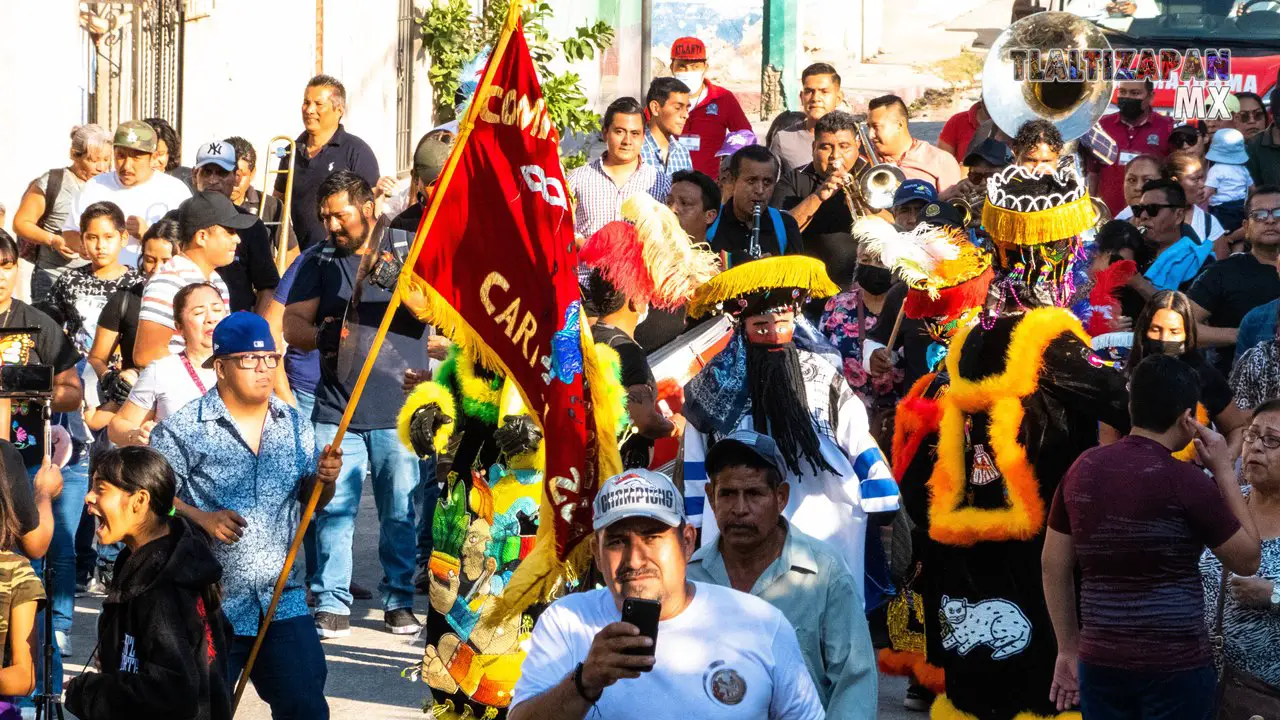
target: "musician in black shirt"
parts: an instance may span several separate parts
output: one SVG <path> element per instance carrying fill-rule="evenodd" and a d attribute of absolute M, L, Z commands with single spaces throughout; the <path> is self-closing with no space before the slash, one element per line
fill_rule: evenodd
<path fill-rule="evenodd" d="M 803 254 L 804 246 L 797 223 L 790 215 L 768 205 L 773 196 L 780 174 L 780 161 L 763 146 L 750 145 L 736 152 L 731 158 L 729 172 L 733 182 L 733 194 L 723 206 L 715 224 L 710 229 L 707 236 L 713 250 L 727 255 L 726 268 L 754 259 L 750 250 L 755 206 L 760 205 L 759 224 L 759 257 L 778 255 Z"/>

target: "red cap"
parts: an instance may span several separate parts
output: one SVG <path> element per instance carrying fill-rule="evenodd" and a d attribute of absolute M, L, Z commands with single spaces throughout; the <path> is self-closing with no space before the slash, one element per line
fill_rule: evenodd
<path fill-rule="evenodd" d="M 706 51 L 704 43 L 700 39 L 690 36 L 679 38 L 673 43 L 671 53 L 671 60 L 696 61 L 706 61 Z"/>

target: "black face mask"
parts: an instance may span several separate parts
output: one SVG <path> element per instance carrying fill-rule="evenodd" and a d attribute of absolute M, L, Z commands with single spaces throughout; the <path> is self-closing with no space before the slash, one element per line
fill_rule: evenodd
<path fill-rule="evenodd" d="M 1143 338 L 1143 344 L 1144 354 L 1148 356 L 1159 354 L 1178 357 L 1184 354 L 1186 349 L 1186 345 L 1185 340 L 1171 341 L 1156 340 L 1149 338 Z"/>
<path fill-rule="evenodd" d="M 1119 98 L 1116 103 L 1120 114 L 1125 120 L 1134 120 L 1141 116 L 1144 111 L 1142 99 L 1128 98 Z"/>
<path fill-rule="evenodd" d="M 862 290 L 872 295 L 881 295 L 887 292 L 893 285 L 893 275 L 888 269 L 869 265 L 860 265 L 855 269 L 854 279 Z"/>

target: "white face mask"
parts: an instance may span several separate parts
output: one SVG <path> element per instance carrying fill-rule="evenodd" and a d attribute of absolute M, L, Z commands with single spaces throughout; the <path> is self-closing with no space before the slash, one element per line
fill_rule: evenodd
<path fill-rule="evenodd" d="M 686 85 L 690 90 L 691 94 L 696 95 L 700 93 L 704 82 L 705 71 L 686 71 L 682 72 L 674 73 L 674 77 Z"/>

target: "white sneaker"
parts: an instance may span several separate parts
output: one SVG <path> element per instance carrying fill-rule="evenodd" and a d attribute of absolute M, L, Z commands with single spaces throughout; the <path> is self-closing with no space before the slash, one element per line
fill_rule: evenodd
<path fill-rule="evenodd" d="M 73 657 L 73 651 L 71 639 L 67 632 L 59 630 L 55 630 L 55 641 L 60 653 L 63 658 L 69 658 Z"/>

